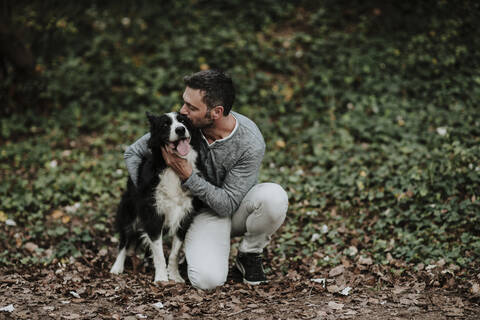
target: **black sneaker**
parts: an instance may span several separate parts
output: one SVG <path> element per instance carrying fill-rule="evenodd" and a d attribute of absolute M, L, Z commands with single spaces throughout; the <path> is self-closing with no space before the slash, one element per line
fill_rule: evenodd
<path fill-rule="evenodd" d="M 245 253 L 239 252 L 235 263 L 238 270 L 242 273 L 243 277 L 243 282 L 253 285 L 257 285 L 262 283 L 266 283 L 267 281 L 263 268 L 262 263 L 262 257 L 260 253 Z"/>

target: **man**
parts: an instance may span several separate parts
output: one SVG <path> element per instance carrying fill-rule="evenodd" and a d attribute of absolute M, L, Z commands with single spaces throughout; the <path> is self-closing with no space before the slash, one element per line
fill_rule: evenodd
<path fill-rule="evenodd" d="M 184 104 L 179 112 L 188 117 L 196 127 L 201 129 L 203 137 L 202 145 L 199 155 L 206 168 L 205 179 L 193 172 L 187 161 L 177 156 L 168 149 L 162 151 L 166 163 L 176 172 L 183 182 L 183 186 L 200 199 L 212 210 L 214 214 L 200 214 L 195 218 L 186 235 L 184 245 L 189 278 L 193 286 L 202 289 L 212 289 L 223 284 L 227 279 L 231 236 L 243 236 L 236 262 L 237 267 L 241 272 L 246 283 L 257 284 L 267 281 L 262 266 L 261 255 L 271 236 L 281 225 L 285 218 L 288 206 L 287 194 L 282 187 L 273 183 L 257 184 L 258 176 L 265 150 L 265 145 L 263 137 L 257 126 L 249 119 L 242 115 L 231 111 L 235 95 L 232 79 L 223 72 L 216 70 L 205 70 L 184 78 L 186 88 L 183 94 Z M 137 169 L 143 156 L 150 152 L 147 146 L 148 133 L 126 149 L 125 159 L 128 170 L 135 184 L 137 180 Z"/>

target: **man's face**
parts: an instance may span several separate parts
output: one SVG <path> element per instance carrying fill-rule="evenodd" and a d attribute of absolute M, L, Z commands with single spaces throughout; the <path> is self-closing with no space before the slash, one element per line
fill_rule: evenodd
<path fill-rule="evenodd" d="M 180 113 L 188 117 L 192 122 L 195 127 L 200 128 L 207 128 L 213 126 L 213 121 L 211 117 L 211 110 L 208 110 L 207 105 L 202 101 L 203 95 L 202 91 L 198 89 L 194 89 L 187 87 L 186 88 L 183 94 L 184 103 L 180 111 Z"/>

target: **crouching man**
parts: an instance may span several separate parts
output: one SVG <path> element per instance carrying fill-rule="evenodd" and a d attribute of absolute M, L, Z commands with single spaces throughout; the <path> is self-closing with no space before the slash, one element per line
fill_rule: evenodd
<path fill-rule="evenodd" d="M 195 127 L 201 129 L 203 140 L 199 156 L 206 169 L 205 179 L 194 172 L 188 162 L 164 148 L 163 156 L 167 163 L 179 176 L 183 182 L 183 187 L 189 189 L 192 194 L 202 200 L 215 214 L 201 214 L 195 218 L 186 235 L 184 245 L 188 269 L 188 276 L 193 286 L 202 289 L 211 289 L 224 284 L 227 278 L 231 237 L 243 236 L 235 264 L 242 274 L 245 283 L 258 284 L 266 281 L 262 263 L 262 251 L 269 242 L 272 235 L 281 225 L 285 218 L 288 206 L 288 199 L 285 190 L 277 184 L 271 183 L 257 184 L 260 166 L 265 152 L 265 143 L 262 135 L 255 123 L 246 117 L 231 110 L 235 96 L 235 92 L 232 80 L 227 74 L 217 70 L 205 70 L 183 78 L 186 86 L 183 96 L 184 103 L 179 112 L 190 119 Z M 125 153 L 125 161 L 131 177 L 136 185 L 137 179 L 136 172 L 142 158 L 150 152 L 147 145 L 148 133 L 128 147 Z"/>

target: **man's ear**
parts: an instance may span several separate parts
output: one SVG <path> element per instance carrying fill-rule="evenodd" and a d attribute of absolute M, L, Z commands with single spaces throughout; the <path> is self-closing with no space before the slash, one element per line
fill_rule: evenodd
<path fill-rule="evenodd" d="M 211 111 L 211 118 L 215 120 L 221 118 L 223 115 L 224 107 L 222 106 L 215 106 Z"/>

